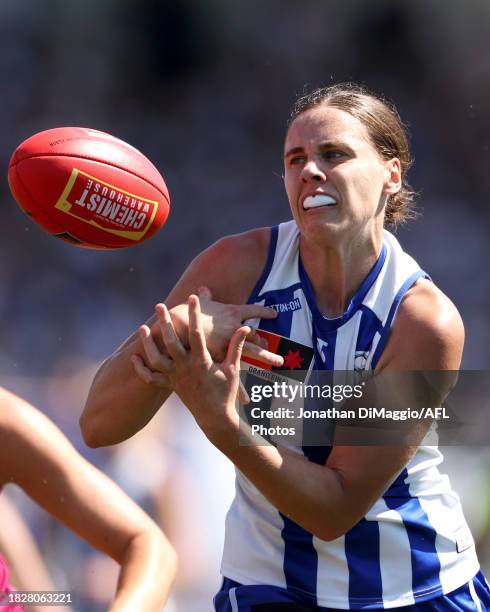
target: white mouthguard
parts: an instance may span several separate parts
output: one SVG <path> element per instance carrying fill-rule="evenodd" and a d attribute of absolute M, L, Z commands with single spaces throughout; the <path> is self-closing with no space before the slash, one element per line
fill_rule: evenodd
<path fill-rule="evenodd" d="M 307 209 L 325 206 L 331 206 L 337 203 L 335 199 L 328 195 L 322 194 L 315 195 L 309 196 L 304 200 L 303 204 L 303 208 Z"/>

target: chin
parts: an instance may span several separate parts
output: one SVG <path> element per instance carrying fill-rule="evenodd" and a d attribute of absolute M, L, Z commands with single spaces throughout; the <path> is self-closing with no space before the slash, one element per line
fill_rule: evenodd
<path fill-rule="evenodd" d="M 316 219 L 313 223 L 311 219 L 305 222 L 304 220 L 299 226 L 300 231 L 306 238 L 310 238 L 317 240 L 320 238 L 329 242 L 338 242 L 346 237 L 346 230 L 348 230 L 345 224 L 337 221 L 322 219 L 324 220 Z"/>

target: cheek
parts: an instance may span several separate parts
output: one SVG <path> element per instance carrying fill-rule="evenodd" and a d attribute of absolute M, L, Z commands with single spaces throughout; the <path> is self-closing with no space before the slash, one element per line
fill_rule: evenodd
<path fill-rule="evenodd" d="M 375 201 L 376 205 L 381 193 L 384 185 L 383 178 L 383 174 L 378 167 L 369 166 L 357 169 L 359 170 L 351 178 L 351 180 L 346 180 L 347 187 L 354 191 L 359 197 L 377 200 Z"/>
<path fill-rule="evenodd" d="M 298 190 L 298 183 L 297 179 L 293 176 L 291 172 L 285 172 L 284 179 L 284 185 L 286 193 L 291 202 Z"/>

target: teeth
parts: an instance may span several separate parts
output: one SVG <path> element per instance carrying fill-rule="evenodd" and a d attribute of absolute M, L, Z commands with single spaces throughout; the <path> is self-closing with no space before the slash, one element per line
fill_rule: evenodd
<path fill-rule="evenodd" d="M 324 206 L 331 206 L 337 203 L 335 199 L 328 195 L 321 194 L 317 195 L 309 196 L 304 200 L 303 205 L 304 209 L 308 209 L 313 208 Z"/>

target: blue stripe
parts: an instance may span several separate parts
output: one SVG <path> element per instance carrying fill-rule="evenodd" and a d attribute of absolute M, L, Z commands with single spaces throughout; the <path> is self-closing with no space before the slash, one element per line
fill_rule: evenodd
<path fill-rule="evenodd" d="M 282 534 L 285 543 L 284 570 L 287 588 L 300 590 L 303 594 L 304 601 L 317 606 L 318 555 L 313 543 L 313 535 L 302 527 L 283 515 L 281 515 L 284 521 L 284 527 Z M 331 446 L 322 446 L 303 446 L 302 450 L 305 457 L 311 462 L 324 466 L 331 451 Z M 308 435 L 308 426 L 315 427 L 315 419 L 308 419 L 303 422 L 303 433 L 306 438 L 315 439 L 313 435 Z M 310 404 L 314 404 L 316 400 L 308 398 L 305 402 L 305 408 L 309 408 Z"/>
<path fill-rule="evenodd" d="M 215 612 L 233 612 L 230 601 L 229 592 L 232 589 L 242 585 L 237 582 L 232 580 L 224 577 L 221 587 L 217 594 L 214 596 L 213 601 Z"/>
<path fill-rule="evenodd" d="M 345 534 L 345 550 L 349 573 L 349 607 L 358 608 L 361 604 L 363 608 L 367 601 L 373 605 L 383 605 L 381 569 L 380 564 L 380 547 L 379 526 L 377 521 L 368 521 L 364 518 Z"/>
<path fill-rule="evenodd" d="M 470 589 L 470 582 L 472 583 L 477 597 L 481 605 L 482 610 L 490 610 L 490 590 L 483 574 L 480 570 L 472 580 L 446 595 L 435 596 L 428 595 L 418 598 L 415 604 L 395 608 L 400 612 L 432 612 L 436 610 L 457 610 L 461 612 L 473 612 L 476 608 Z M 250 612 L 252 606 L 259 604 L 267 604 L 287 602 L 305 603 L 300 594 L 288 592 L 279 587 L 253 585 L 244 586 L 225 577 L 221 589 L 214 598 L 215 612 L 232 612 L 229 591 L 234 588 L 239 611 L 244 612 Z M 355 609 L 380 609 L 377 604 L 360 603 Z M 317 612 L 340 612 L 324 607 L 317 607 Z"/>
<path fill-rule="evenodd" d="M 254 288 L 249 298 L 248 303 L 254 303 L 259 301 L 258 296 L 270 273 L 273 264 L 278 238 L 278 226 L 277 225 L 270 227 L 270 239 L 267 260 L 261 275 Z"/>
<path fill-rule="evenodd" d="M 382 496 L 388 508 L 396 510 L 402 518 L 407 534 L 411 551 L 412 577 L 412 589 L 415 594 L 422 595 L 429 592 L 434 598 L 443 594 L 439 576 L 441 566 L 435 544 L 437 533 L 430 523 L 427 515 L 420 503 L 419 499 L 410 495 L 409 486 L 405 481 L 408 475 L 406 467 L 393 484 L 395 495 L 389 493 L 391 488 Z"/>
<path fill-rule="evenodd" d="M 291 335 L 292 322 L 294 311 L 290 310 L 291 311 L 282 312 L 274 319 L 261 319 L 259 325 L 260 329 L 274 333 L 289 338 Z M 294 285 L 285 289 L 281 290 L 266 292 L 260 296 L 259 301 L 264 301 L 264 306 L 272 306 L 279 303 L 283 303 L 291 301 L 294 299 L 294 292 L 300 285 Z"/>
<path fill-rule="evenodd" d="M 287 517 L 281 514 L 284 522 L 284 527 L 281 534 L 285 542 L 284 565 L 284 572 L 288 589 L 296 589 L 302 591 L 306 601 L 315 605 L 317 604 L 317 589 L 318 555 L 313 543 L 313 535 L 302 527 Z M 331 446 L 302 446 L 303 454 L 310 461 L 319 465 L 324 465 L 331 451 Z M 302 424 L 307 428 L 308 422 Z"/>
<path fill-rule="evenodd" d="M 214 598 L 214 608 L 216 612 L 234 612 L 230 600 L 233 598 L 236 603 L 239 612 L 250 612 L 256 609 L 255 606 L 260 606 L 260 610 L 266 610 L 265 606 L 269 605 L 271 609 L 276 609 L 276 604 L 280 608 L 279 604 L 287 604 L 286 610 L 310 610 L 314 609 L 320 612 L 331 612 L 330 608 L 320 607 L 311 607 L 311 599 L 296 591 L 289 591 L 280 587 L 268 585 L 242 585 L 234 581 L 225 578 L 221 588 Z"/>
<path fill-rule="evenodd" d="M 372 369 L 374 370 L 387 342 L 392 322 L 401 301 L 407 292 L 419 278 L 428 276 L 423 270 L 419 270 L 410 276 L 403 284 L 396 295 L 390 309 L 387 320 L 381 332 L 381 336 L 372 359 Z"/>
<path fill-rule="evenodd" d="M 301 590 L 312 595 L 311 602 L 316 605 L 318 562 L 318 555 L 313 543 L 313 538 L 312 534 L 283 515 L 281 515 L 284 521 L 284 527 L 282 534 L 285 543 L 284 570 L 287 587 Z M 313 333 L 313 338 L 316 360 L 316 369 L 333 369 L 333 359 L 335 352 L 336 332 L 328 334 L 328 343 L 322 352 L 325 362 L 321 357 L 318 350 L 317 337 L 317 331 L 314 326 Z M 305 457 L 310 461 L 319 465 L 325 465 L 332 448 L 328 446 L 303 446 L 302 450 Z M 314 419 L 309 419 L 303 422 L 303 432 L 306 439 L 314 439 L 314 436 L 308 436 L 308 426 L 315 427 Z M 308 398 L 305 402 L 305 409 L 316 402 L 313 398 L 310 402 Z"/>
<path fill-rule="evenodd" d="M 283 514 L 280 514 L 284 522 L 284 527 L 281 534 L 284 540 L 284 554 L 283 569 L 288 590 L 293 589 L 300 591 L 310 604 L 316 605 L 317 575 L 318 560 L 317 553 L 313 546 L 313 535 Z"/>
<path fill-rule="evenodd" d="M 382 327 L 382 323 L 378 318 L 374 312 L 364 305 L 361 305 L 359 309 L 362 313 L 361 316 L 361 320 L 358 333 L 356 345 L 356 351 L 368 351 L 372 344 L 374 336 L 376 332 L 381 332 Z"/>

